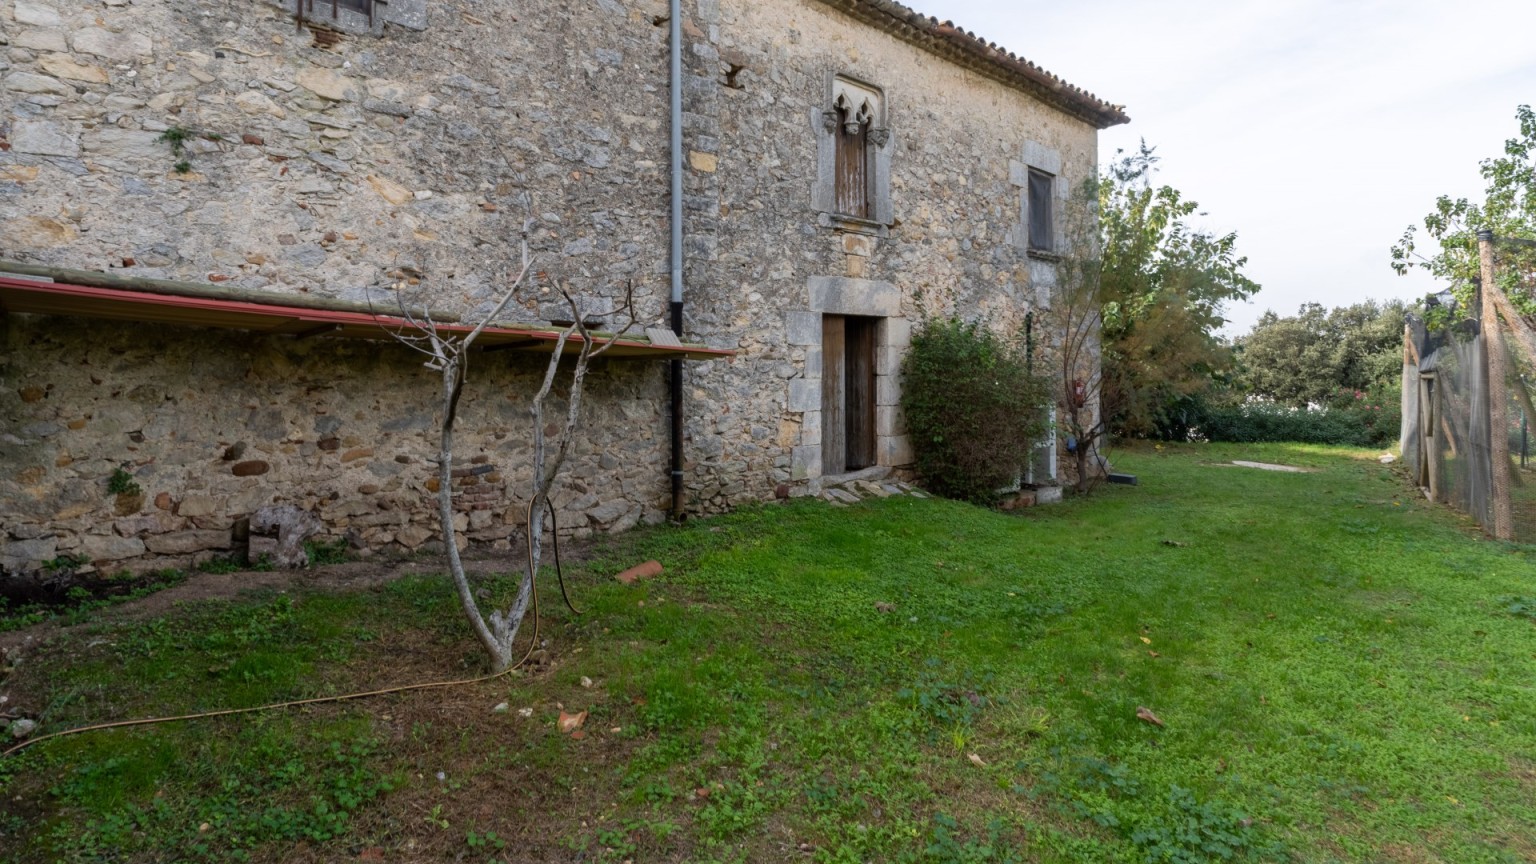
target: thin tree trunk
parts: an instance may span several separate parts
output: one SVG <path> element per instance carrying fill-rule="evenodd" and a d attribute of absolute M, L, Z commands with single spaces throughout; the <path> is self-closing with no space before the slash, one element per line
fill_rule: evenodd
<path fill-rule="evenodd" d="M 451 576 L 463 611 L 478 639 L 497 664 L 496 671 L 503 669 L 510 663 L 510 643 L 503 643 L 487 626 L 479 611 L 465 573 L 457 546 L 452 507 L 452 481 L 454 442 L 454 428 L 457 406 L 464 384 L 462 357 L 455 357 L 444 363 L 441 372 L 443 378 L 444 400 L 439 457 L 439 483 L 438 498 L 440 525 Z"/>

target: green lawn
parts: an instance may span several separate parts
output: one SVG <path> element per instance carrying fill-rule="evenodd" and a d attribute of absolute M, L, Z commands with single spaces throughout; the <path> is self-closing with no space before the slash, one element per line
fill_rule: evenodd
<path fill-rule="evenodd" d="M 1451 512 L 1427 504 L 1371 453 L 1318 447 L 1209 445 L 1120 451 L 1114 461 L 1142 481 L 1058 506 L 1003 515 L 943 501 L 898 497 L 842 509 L 807 500 L 609 540 L 573 582 L 580 618 L 546 591 L 543 663 L 501 682 L 296 711 L 93 734 L 46 743 L 0 764 L 0 848 L 6 861 L 293 860 L 995 862 L 1403 861 L 1536 862 L 1536 548 L 1489 543 Z M 26 659 L 0 688 L 54 729 L 108 719 L 239 705 L 476 672 L 480 660 L 441 577 L 422 576 L 351 596 L 296 593 L 188 608 L 165 620 L 88 624 Z M 604 576 L 652 556 L 668 566 L 663 578 L 631 589 Z M 579 741 L 555 729 L 560 708 L 591 711 Z M 1226 466 L 1234 458 L 1316 468 L 1291 475 Z M 1144 706 L 1165 725 L 1137 719 Z"/>

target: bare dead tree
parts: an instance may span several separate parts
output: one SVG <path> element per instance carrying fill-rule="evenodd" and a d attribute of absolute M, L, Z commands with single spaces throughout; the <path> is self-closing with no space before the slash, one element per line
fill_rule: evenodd
<path fill-rule="evenodd" d="M 528 249 L 531 221 L 525 221 L 521 246 L 521 266 L 494 307 L 465 334 L 462 327 L 447 332 L 427 312 L 416 313 L 401 298 L 400 315 L 406 326 L 394 332 L 395 339 L 428 356 L 426 366 L 440 374 L 442 415 L 438 459 L 438 515 L 450 573 L 462 610 L 496 671 L 508 668 L 514 661 L 513 646 L 532 602 L 534 583 L 542 558 L 542 538 L 546 511 L 553 511 L 548 499 L 579 427 L 584 383 L 592 361 L 604 354 L 636 324 L 632 283 L 627 285 L 623 307 L 624 325 L 616 334 L 594 334 L 588 327 L 577 299 L 564 284 L 556 286 L 572 313 L 573 323 L 559 330 L 540 387 L 532 401 L 533 477 L 527 507 L 527 568 L 512 606 L 483 615 L 462 565 L 453 508 L 453 474 L 456 421 L 467 378 L 471 347 L 530 280 L 534 260 Z M 554 389 L 568 345 L 574 341 L 580 346 L 569 379 L 565 421 L 552 450 L 545 421 L 545 403 Z"/>
<path fill-rule="evenodd" d="M 1069 200 L 1065 224 L 1067 237 L 1066 252 L 1057 265 L 1057 281 L 1048 318 L 1054 325 L 1054 371 L 1058 429 L 1070 439 L 1078 492 L 1087 493 L 1104 478 L 1102 452 L 1107 436 L 1107 419 L 1113 412 L 1106 406 L 1101 333 L 1103 324 L 1102 265 L 1097 234 L 1097 187 L 1090 181 Z"/>
<path fill-rule="evenodd" d="M 549 496 L 566 460 L 578 429 L 585 381 L 591 362 L 612 348 L 637 322 L 634 306 L 633 282 L 628 282 L 622 309 L 624 324 L 618 331 L 599 337 L 588 328 L 578 301 L 563 284 L 557 288 L 571 311 L 573 323 L 562 330 L 555 344 L 542 384 L 531 404 L 533 431 L 533 465 L 532 488 L 526 515 L 527 570 L 511 609 L 501 620 L 505 634 L 504 648 L 508 653 L 533 596 L 533 582 L 541 563 L 544 516 L 554 511 Z M 559 372 L 561 358 L 567 344 L 573 337 L 579 342 L 580 347 L 570 374 L 565 420 L 551 456 L 545 419 L 545 402 L 552 391 Z M 504 667 L 512 661 L 509 653 L 498 657 Z"/>
<path fill-rule="evenodd" d="M 521 267 L 495 306 L 466 334 L 442 330 L 424 305 L 419 315 L 397 294 L 400 314 L 407 326 L 393 333 L 396 340 L 428 356 L 427 367 L 439 373 L 441 384 L 442 414 L 438 459 L 438 504 L 440 525 L 451 577 L 463 611 L 475 635 L 487 652 L 498 671 L 511 664 L 511 647 L 522 618 L 493 611 L 488 621 L 480 611 L 462 564 L 453 517 L 453 489 L 452 480 L 455 424 L 466 379 L 470 349 L 485 329 L 508 305 L 529 277 L 533 262 L 528 246 L 528 226 L 525 222 L 521 246 Z"/>
<path fill-rule="evenodd" d="M 583 389 L 590 364 L 611 348 L 615 341 L 637 325 L 633 282 L 627 283 L 622 307 L 609 314 L 623 315 L 623 327 L 613 334 L 594 334 L 589 328 L 581 305 L 566 284 L 535 271 L 530 246 L 535 240 L 534 209 L 525 178 L 519 172 L 520 159 L 495 135 L 465 143 L 448 134 L 446 124 L 422 140 L 413 151 L 413 160 L 421 174 L 446 188 L 464 192 L 480 187 L 489 205 L 484 211 L 494 215 L 471 235 L 472 248 L 460 250 L 452 265 L 499 273 L 497 280 L 507 286 L 493 307 L 474 322 L 471 330 L 441 328 L 427 311 L 426 273 L 410 274 L 422 279 L 419 304 L 407 304 L 397 291 L 396 300 L 405 324 L 395 335 L 399 341 L 428 356 L 426 365 L 440 374 L 442 418 L 438 459 L 438 510 L 446 556 L 461 608 L 497 672 L 514 664 L 513 644 L 534 599 L 534 581 L 541 563 L 546 516 L 554 511 L 549 498 L 579 428 Z M 504 312 L 520 292 L 529 291 L 522 305 L 537 309 L 539 293 L 556 290 L 570 310 L 572 323 L 559 331 L 539 388 L 531 403 L 533 469 L 526 510 L 527 567 L 512 606 L 483 615 L 463 569 L 454 525 L 453 494 L 454 436 L 458 411 L 464 391 L 471 348 L 487 326 Z M 574 343 L 580 348 L 569 368 L 564 424 L 554 441 L 546 430 L 546 405 L 561 377 L 562 363 Z M 502 260 L 505 235 L 516 229 L 511 220 L 521 210 L 520 264 L 515 271 Z M 490 153 L 501 177 L 493 183 L 464 171 L 463 166 L 485 158 Z M 415 257 L 422 268 L 428 256 L 424 249 Z M 472 263 L 468 259 L 488 252 L 489 258 Z"/>

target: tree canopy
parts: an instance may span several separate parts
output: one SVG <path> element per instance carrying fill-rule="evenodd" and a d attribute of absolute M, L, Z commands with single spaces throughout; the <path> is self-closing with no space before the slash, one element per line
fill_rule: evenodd
<path fill-rule="evenodd" d="M 1520 133 L 1504 142 L 1504 156 L 1483 160 L 1479 170 L 1487 185 L 1482 203 L 1442 195 L 1435 201 L 1435 209 L 1423 219 L 1423 232 L 1438 245 L 1428 256 L 1418 250 L 1418 226 L 1410 225 L 1391 251 L 1392 266 L 1401 274 L 1419 267 L 1448 282 L 1465 307 L 1480 273 L 1476 231 L 1489 228 L 1497 237 L 1536 241 L 1536 111 L 1524 104 L 1515 111 Z M 1500 283 L 1505 292 L 1525 314 L 1536 314 L 1536 246 L 1509 243 L 1501 247 Z"/>
<path fill-rule="evenodd" d="M 1153 185 L 1158 157 L 1143 141 L 1138 151 L 1118 156 L 1098 184 L 1099 296 L 1103 322 L 1103 404 L 1112 428 L 1123 434 L 1149 433 L 1163 412 L 1177 400 L 1205 390 L 1231 363 L 1230 353 L 1217 336 L 1226 303 L 1247 298 L 1261 288 L 1241 271 L 1248 260 L 1236 252 L 1237 233 L 1218 234 L 1193 227 L 1188 219 L 1199 214 L 1199 205 L 1169 185 Z"/>
<path fill-rule="evenodd" d="M 1267 311 L 1250 332 L 1236 341 L 1240 370 L 1236 380 L 1242 391 L 1288 405 L 1329 404 L 1341 391 L 1364 392 L 1391 385 L 1401 377 L 1403 327 L 1410 308 L 1400 300 L 1384 303 L 1368 302 L 1328 310 L 1316 303 L 1303 304 L 1297 315 L 1284 317 Z"/>

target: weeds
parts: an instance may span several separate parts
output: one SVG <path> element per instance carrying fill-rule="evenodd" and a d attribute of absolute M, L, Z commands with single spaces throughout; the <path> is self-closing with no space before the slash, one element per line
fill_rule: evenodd
<path fill-rule="evenodd" d="M 349 553 L 347 541 L 343 538 L 329 543 L 317 541 L 306 541 L 305 548 L 308 559 L 311 566 L 325 566 L 344 563 L 353 559 Z"/>
<path fill-rule="evenodd" d="M 199 572 L 217 575 L 226 575 L 247 569 L 246 565 L 238 554 L 232 554 L 215 556 L 198 564 L 196 568 Z"/>
<path fill-rule="evenodd" d="M 110 475 L 107 488 L 108 493 L 114 495 L 139 495 L 143 490 L 131 474 L 122 467 L 117 467 Z"/>
<path fill-rule="evenodd" d="M 177 173 L 184 174 L 191 172 L 191 164 L 186 154 L 186 142 L 195 137 L 195 133 L 185 127 L 177 126 L 172 126 L 161 133 L 158 140 L 169 145 L 173 156 L 176 160 L 173 167 Z"/>
<path fill-rule="evenodd" d="M 1515 616 L 1536 622 L 1536 597 L 1522 596 L 1507 596 L 1499 599 L 1499 604 L 1504 607 L 1504 611 Z"/>
<path fill-rule="evenodd" d="M 965 839 L 960 825 L 955 819 L 943 813 L 938 813 L 933 818 L 928 838 L 928 844 L 923 853 L 923 860 L 937 864 L 1021 864 L 1024 860 L 1019 852 L 1005 837 L 1005 826 L 1001 820 L 995 819 L 989 822 L 984 838 Z"/>
<path fill-rule="evenodd" d="M 945 675 L 937 658 L 930 658 L 914 685 L 899 690 L 895 695 L 898 700 L 909 705 L 915 712 L 933 726 L 955 734 L 971 727 L 984 710 L 993 705 L 996 699 L 986 694 L 995 677 L 990 673 L 977 676 L 968 671 Z"/>
<path fill-rule="evenodd" d="M 115 576 L 82 582 L 71 586 L 60 602 L 13 605 L 0 597 L 0 632 L 8 632 L 55 620 L 68 625 L 76 625 L 88 620 L 93 613 L 142 598 L 182 583 L 188 578 L 182 571 L 168 568 L 151 571 L 138 578 L 125 571 Z"/>

